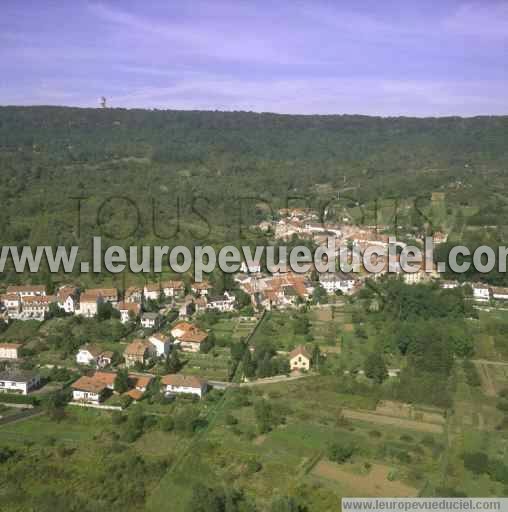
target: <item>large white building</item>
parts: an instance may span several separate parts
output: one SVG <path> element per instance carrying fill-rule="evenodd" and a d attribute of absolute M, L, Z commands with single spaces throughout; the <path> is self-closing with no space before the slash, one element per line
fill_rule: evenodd
<path fill-rule="evenodd" d="M 489 286 L 481 283 L 473 283 L 472 285 L 473 293 L 473 297 L 476 301 L 485 302 L 490 300 L 491 296 L 491 291 Z"/>
<path fill-rule="evenodd" d="M 21 311 L 19 319 L 24 320 L 34 320 L 43 321 L 49 311 L 50 304 L 57 301 L 55 296 L 37 295 L 33 296 L 26 296 L 21 299 Z"/>
<path fill-rule="evenodd" d="M 25 286 L 9 286 L 5 295 L 2 296 L 2 302 L 6 309 L 9 319 L 30 320 L 37 320 L 41 321 L 45 319 L 45 315 L 49 310 L 50 303 L 55 302 L 57 297 L 46 296 L 45 286 L 29 285 Z"/>
<path fill-rule="evenodd" d="M 25 371 L 6 371 L 1 373 L 0 374 L 0 392 L 27 395 L 32 390 L 40 385 L 40 376 L 36 373 Z"/>
<path fill-rule="evenodd" d="M 8 295 L 13 294 L 17 295 L 22 298 L 26 297 L 41 296 L 46 296 L 46 291 L 45 286 L 41 285 L 23 285 L 21 286 L 8 286 L 6 292 Z"/>
<path fill-rule="evenodd" d="M 207 300 L 206 308 L 222 312 L 230 312 L 234 310 L 235 306 L 235 296 L 225 291 L 223 295 L 213 297 L 209 297 Z"/>
<path fill-rule="evenodd" d="M 344 294 L 348 294 L 352 293 L 355 287 L 357 280 L 351 275 L 345 274 L 341 272 L 335 272 L 331 273 L 321 273 L 319 276 L 319 281 L 321 285 L 328 293 L 332 294 L 339 290 Z"/>

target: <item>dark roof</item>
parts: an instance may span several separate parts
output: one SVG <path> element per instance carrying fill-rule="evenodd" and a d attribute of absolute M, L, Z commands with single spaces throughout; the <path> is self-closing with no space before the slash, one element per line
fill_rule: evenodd
<path fill-rule="evenodd" d="M 150 319 L 154 320 L 158 318 L 159 316 L 159 314 L 155 312 L 143 312 L 141 316 L 142 316 L 143 319 Z"/>
<path fill-rule="evenodd" d="M 38 374 L 34 372 L 28 371 L 24 371 L 18 370 L 20 371 L 8 371 L 0 372 L 0 380 L 10 381 L 17 382 L 27 382 L 38 376 Z"/>

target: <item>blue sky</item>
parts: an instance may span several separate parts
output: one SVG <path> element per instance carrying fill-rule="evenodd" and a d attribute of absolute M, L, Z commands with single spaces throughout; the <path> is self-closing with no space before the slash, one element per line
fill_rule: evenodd
<path fill-rule="evenodd" d="M 110 106 L 132 108 L 244 110 L 297 113 L 439 116 L 452 115 L 508 114 L 508 1 L 482 0 L 476 2 L 452 0 L 358 1 L 239 0 L 179 1 L 164 0 L 128 1 L 2 0 L 0 15 L 0 105 L 51 105 L 98 106 L 100 96 L 106 96 Z"/>

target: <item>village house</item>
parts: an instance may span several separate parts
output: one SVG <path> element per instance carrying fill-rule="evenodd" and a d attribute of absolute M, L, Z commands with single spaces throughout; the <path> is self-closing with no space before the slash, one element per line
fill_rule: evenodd
<path fill-rule="evenodd" d="M 207 382 L 195 376 L 188 376 L 180 374 L 172 374 L 162 377 L 161 382 L 162 390 L 166 395 L 179 394 L 192 394 L 201 397 L 204 395 L 207 389 Z"/>
<path fill-rule="evenodd" d="M 153 300 L 155 301 L 159 299 L 161 290 L 160 285 L 159 283 L 148 283 L 144 285 L 143 293 L 145 300 Z"/>
<path fill-rule="evenodd" d="M 160 324 L 160 317 L 159 313 L 153 312 L 142 312 L 141 315 L 141 326 L 146 329 L 156 329 Z"/>
<path fill-rule="evenodd" d="M 87 317 L 94 317 L 97 313 L 99 304 L 108 302 L 115 306 L 118 304 L 118 291 L 114 288 L 99 288 L 97 289 L 87 289 L 80 297 L 80 302 L 79 309 L 75 313 Z"/>
<path fill-rule="evenodd" d="M 97 299 L 103 302 L 108 302 L 115 306 L 116 306 L 119 300 L 118 297 L 118 290 L 115 288 L 98 288 L 96 289 L 90 289 L 86 290 L 87 294 L 92 296 L 95 295 Z"/>
<path fill-rule="evenodd" d="M 432 240 L 434 245 L 438 245 L 446 242 L 449 236 L 445 233 L 440 231 L 436 231 L 432 236 Z"/>
<path fill-rule="evenodd" d="M 6 309 L 7 315 L 10 319 L 18 319 L 21 313 L 21 299 L 19 295 L 15 294 L 4 294 L 2 297 L 2 303 Z"/>
<path fill-rule="evenodd" d="M 193 302 L 189 304 L 189 309 L 186 313 L 185 318 L 187 318 L 192 315 L 190 314 L 197 313 L 201 313 L 205 311 L 206 311 L 207 307 L 208 301 L 206 296 L 201 296 L 196 298 Z M 178 315 L 182 318 L 184 318 L 184 315 Z"/>
<path fill-rule="evenodd" d="M 114 354 L 112 351 L 105 351 L 100 354 L 97 364 L 98 368 L 104 368 L 111 365 L 113 360 Z"/>
<path fill-rule="evenodd" d="M 129 385 L 132 389 L 134 389 L 143 393 L 146 392 L 151 382 L 153 381 L 154 377 L 150 375 L 142 374 L 137 374 L 131 373 L 128 375 Z"/>
<path fill-rule="evenodd" d="M 126 348 L 123 354 L 127 368 L 131 367 L 138 363 L 142 365 L 146 364 L 149 359 L 155 354 L 155 350 L 152 344 L 147 340 L 133 340 Z"/>
<path fill-rule="evenodd" d="M 143 293 L 143 289 L 138 287 L 128 287 L 125 292 L 124 301 L 128 303 L 141 303 L 142 301 Z"/>
<path fill-rule="evenodd" d="M 103 351 L 94 345 L 88 344 L 79 349 L 76 356 L 76 360 L 77 364 L 88 365 L 96 366 L 102 368 L 107 366 L 111 364 L 113 355 L 113 352 L 107 351 Z"/>
<path fill-rule="evenodd" d="M 243 273 L 260 273 L 261 271 L 261 265 L 259 262 L 255 262 L 253 261 L 248 264 L 247 262 L 243 261 L 242 262 L 240 266 L 240 271 Z"/>
<path fill-rule="evenodd" d="M 96 346 L 92 345 L 85 345 L 78 350 L 76 357 L 76 363 L 78 364 L 87 365 L 96 364 L 101 351 Z"/>
<path fill-rule="evenodd" d="M 76 287 L 65 286 L 60 288 L 57 292 L 57 301 L 59 308 L 63 309 L 67 313 L 74 313 L 79 307 L 79 293 Z"/>
<path fill-rule="evenodd" d="M 439 284 L 440 288 L 445 289 L 454 289 L 459 287 L 460 285 L 458 281 L 448 280 L 441 280 Z"/>
<path fill-rule="evenodd" d="M 497 300 L 508 300 L 508 288 L 504 287 L 491 287 L 492 297 Z"/>
<path fill-rule="evenodd" d="M 139 315 L 141 308 L 140 304 L 132 302 L 130 303 L 120 302 L 117 307 L 120 313 L 120 321 L 124 324 L 130 321 L 135 321 Z"/>
<path fill-rule="evenodd" d="M 152 344 L 155 350 L 156 357 L 166 356 L 170 351 L 171 345 L 171 341 L 170 337 L 160 332 L 152 334 L 148 339 L 151 344 Z"/>
<path fill-rule="evenodd" d="M 481 283 L 473 283 L 472 286 L 473 292 L 473 296 L 474 300 L 482 302 L 489 301 L 491 297 L 491 291 L 489 286 Z"/>
<path fill-rule="evenodd" d="M 93 376 L 94 379 L 102 383 L 107 389 L 112 390 L 114 389 L 114 385 L 117 375 L 117 373 L 113 371 L 96 371 Z"/>
<path fill-rule="evenodd" d="M 331 273 L 321 273 L 319 276 L 319 281 L 321 285 L 326 291 L 327 293 L 332 294 L 339 290 L 346 295 L 352 294 L 358 281 L 356 279 L 352 274 L 345 274 L 341 272 L 335 272 Z"/>
<path fill-rule="evenodd" d="M 274 307 L 282 308 L 295 306 L 298 302 L 304 302 L 312 292 L 313 288 L 303 275 L 288 272 L 275 275 L 253 281 L 252 286 L 255 291 L 252 295 L 254 299 L 253 303 L 256 308 L 263 308 L 270 309 Z"/>
<path fill-rule="evenodd" d="M 97 313 L 99 300 L 95 294 L 90 294 L 86 292 L 80 295 L 80 299 L 79 308 L 75 313 L 88 318 L 94 317 Z"/>
<path fill-rule="evenodd" d="M 56 302 L 56 296 L 38 295 L 28 295 L 21 298 L 21 312 L 18 318 L 22 320 L 32 320 L 43 321 L 46 317 L 47 313 L 49 313 L 50 304 Z"/>
<path fill-rule="evenodd" d="M 212 286 L 209 282 L 205 280 L 206 281 L 200 282 L 196 282 L 191 285 L 191 291 L 197 296 L 204 296 L 208 295 L 211 291 L 213 287 Z"/>
<path fill-rule="evenodd" d="M 189 331 L 188 331 L 181 336 L 179 340 L 175 340 L 175 344 L 178 342 L 179 349 L 183 351 L 194 352 L 199 352 L 201 345 L 208 337 L 208 333 L 197 328 L 195 328 Z"/>
<path fill-rule="evenodd" d="M 185 290 L 185 286 L 183 281 L 166 281 L 161 283 L 160 287 L 165 296 L 171 298 L 180 298 L 184 296 Z"/>
<path fill-rule="evenodd" d="M 292 371 L 297 370 L 309 370 L 311 365 L 311 357 L 307 350 L 303 346 L 299 346 L 289 353 L 290 368 Z"/>
<path fill-rule="evenodd" d="M 153 379 L 153 377 L 149 375 L 133 374 L 129 374 L 128 377 L 129 385 L 130 389 L 125 394 L 134 400 L 134 401 L 138 401 L 142 399 L 149 386 Z"/>
<path fill-rule="evenodd" d="M 175 340 L 174 343 L 177 344 L 182 351 L 195 352 L 199 352 L 202 343 L 207 339 L 208 335 L 206 332 L 201 330 L 197 327 L 187 322 L 180 322 L 175 325 L 171 331 L 171 334 Z"/>
<path fill-rule="evenodd" d="M 40 385 L 40 376 L 35 372 L 17 370 L 12 371 L 8 371 L 0 372 L 0 393 L 12 393 L 26 395 L 31 391 Z"/>
<path fill-rule="evenodd" d="M 0 359 L 15 360 L 19 359 L 19 352 L 22 345 L 15 343 L 0 343 Z"/>
<path fill-rule="evenodd" d="M 234 310 L 236 300 L 234 295 L 229 293 L 226 290 L 223 295 L 216 296 L 207 298 L 206 308 L 212 310 L 223 312 L 229 312 Z"/>
<path fill-rule="evenodd" d="M 195 328 L 196 327 L 192 324 L 188 322 L 182 321 L 173 326 L 171 330 L 171 336 L 176 339 L 178 339 L 186 332 Z"/>
<path fill-rule="evenodd" d="M 73 401 L 76 402 L 93 404 L 97 405 L 102 402 L 107 394 L 107 386 L 99 380 L 93 377 L 82 376 L 71 385 L 73 396 Z"/>

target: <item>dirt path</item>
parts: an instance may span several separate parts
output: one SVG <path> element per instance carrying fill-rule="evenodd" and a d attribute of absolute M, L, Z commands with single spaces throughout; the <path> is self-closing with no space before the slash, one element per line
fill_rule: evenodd
<path fill-rule="evenodd" d="M 421 421 L 392 417 L 378 414 L 347 409 L 343 409 L 343 413 L 345 417 L 350 419 L 375 423 L 382 425 L 388 425 L 398 427 L 400 428 L 440 434 L 443 432 L 443 425 L 428 423 Z"/>
<path fill-rule="evenodd" d="M 495 361 L 483 359 L 472 359 L 471 361 L 476 364 L 488 365 L 501 366 L 508 366 L 508 362 L 499 361 Z"/>
<path fill-rule="evenodd" d="M 262 379 L 258 379 L 254 381 L 250 382 L 241 383 L 239 387 L 255 386 L 271 384 L 278 383 L 282 383 L 289 382 L 301 379 L 311 377 L 316 375 L 312 373 L 300 373 L 300 374 L 288 376 L 285 375 L 270 377 Z"/>

